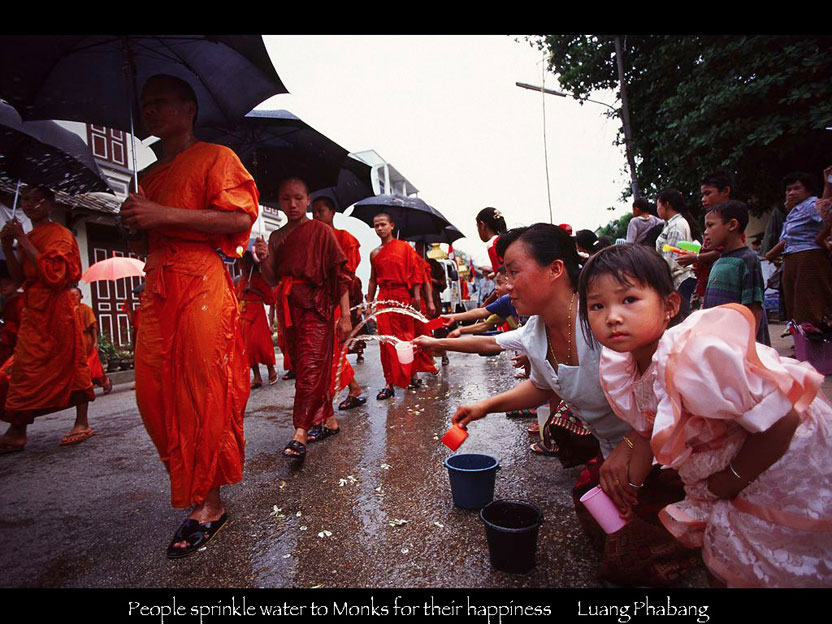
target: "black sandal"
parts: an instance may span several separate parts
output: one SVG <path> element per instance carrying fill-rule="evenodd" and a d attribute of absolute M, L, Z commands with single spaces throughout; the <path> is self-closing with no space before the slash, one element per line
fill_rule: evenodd
<path fill-rule="evenodd" d="M 306 446 L 297 440 L 292 439 L 285 447 L 283 453 L 284 456 L 291 459 L 304 459 L 306 452 Z M 294 453 L 289 451 L 295 451 Z"/>
<path fill-rule="evenodd" d="M 295 373 L 291 370 L 285 373 L 282 377 L 283 380 L 288 380 L 295 379 Z"/>
<path fill-rule="evenodd" d="M 351 396 L 347 396 L 339 405 L 339 410 L 348 410 L 366 404 L 366 398 L 362 396 L 357 397 Z"/>
<path fill-rule="evenodd" d="M 325 426 L 317 426 L 317 428 L 313 427 L 308 432 L 308 442 L 314 442 L 323 440 L 340 432 L 340 427 L 332 429 Z"/>
<path fill-rule="evenodd" d="M 216 521 L 201 523 L 196 520 L 190 519 L 186 519 L 177 530 L 167 549 L 166 554 L 169 559 L 176 559 L 185 557 L 195 552 L 207 544 L 225 525 L 228 519 L 228 514 L 225 513 Z M 184 541 L 190 544 L 184 548 L 176 548 L 173 544 Z"/>
<path fill-rule="evenodd" d="M 385 400 L 390 398 L 394 396 L 394 389 L 386 387 L 377 394 L 377 400 Z"/>

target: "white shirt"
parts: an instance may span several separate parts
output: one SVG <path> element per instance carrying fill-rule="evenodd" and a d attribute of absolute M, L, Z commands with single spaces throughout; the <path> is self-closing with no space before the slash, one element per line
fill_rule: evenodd
<path fill-rule="evenodd" d="M 616 416 L 610 407 L 601 387 L 599 373 L 601 346 L 597 345 L 594 350 L 586 341 L 580 328 L 576 322 L 574 341 L 580 365 L 576 366 L 560 364 L 556 372 L 547 359 L 548 347 L 545 325 L 539 316 L 532 316 L 523 328 L 495 336 L 498 344 L 505 349 L 516 349 L 515 345 L 518 336 L 531 365 L 530 381 L 539 389 L 553 391 L 569 405 L 575 415 L 589 428 L 600 443 L 604 458 L 621 442 L 623 436 L 631 429 L 630 425 Z"/>

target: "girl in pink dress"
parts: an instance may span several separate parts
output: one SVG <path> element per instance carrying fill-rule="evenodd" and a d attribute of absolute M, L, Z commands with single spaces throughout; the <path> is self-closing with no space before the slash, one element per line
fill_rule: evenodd
<path fill-rule="evenodd" d="M 686 499 L 667 506 L 659 513 L 662 524 L 686 546 L 702 548 L 703 561 L 719 583 L 733 587 L 832 587 L 832 408 L 819 388 L 824 378 L 809 365 L 779 356 L 776 350 L 754 342 L 754 318 L 745 306 L 731 304 L 694 313 L 682 323 L 668 329 L 679 310 L 679 296 L 667 288 L 671 276 L 660 256 L 642 245 L 621 245 L 601 250 L 583 268 L 579 288 L 583 323 L 604 347 L 600 367 L 601 384 L 615 413 L 635 429 L 610 455 L 602 468 L 601 485 L 628 518 L 638 501 L 638 492 L 653 460 L 677 470 L 685 485 Z"/>

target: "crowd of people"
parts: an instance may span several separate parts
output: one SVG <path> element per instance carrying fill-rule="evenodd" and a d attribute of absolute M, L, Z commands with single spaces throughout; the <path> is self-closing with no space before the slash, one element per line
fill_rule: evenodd
<path fill-rule="evenodd" d="M 378 334 L 394 338 L 379 345 L 384 382 L 375 399 L 386 402 L 400 389 L 419 390 L 419 373 L 438 374 L 435 357 L 448 364 L 447 351 L 488 354 L 513 351 L 521 380 L 508 391 L 459 407 L 451 420 L 462 427 L 495 412 L 517 417 L 548 406 L 550 414 L 535 452 L 558 458 L 564 467 L 582 466 L 572 494 L 580 523 L 604 555 L 599 577 L 616 585 L 669 586 L 702 559 L 717 586 L 829 586 L 832 582 L 832 496 L 830 450 L 832 408 L 819 388 L 824 378 L 810 366 L 779 355 L 770 345 L 760 256 L 746 245 L 749 208 L 736 198 L 730 177 L 716 171 L 701 180 L 703 220 L 693 217 L 681 192 L 670 188 L 656 195 L 656 206 L 637 198 L 625 241 L 615 245 L 590 231 L 543 223 L 509 229 L 500 210 L 485 207 L 474 219 L 491 264 L 492 292 L 482 292 L 478 307 L 463 313 L 442 310 L 438 295 L 445 286 L 445 271 L 427 257 L 424 244 L 412 246 L 396 237 L 394 217 L 381 211 L 372 222 L 380 244 L 371 251 L 366 301 L 375 306 Z M 235 284 L 218 251 L 231 258 L 248 246 L 260 199 L 255 181 L 230 149 L 200 141 L 193 134 L 197 98 L 186 81 L 155 75 L 142 86 L 141 107 L 146 130 L 161 139 L 161 157 L 140 175 L 140 186 L 121 206 L 121 218 L 135 248 L 147 257 L 135 354 L 135 397 L 144 425 L 168 473 L 173 507 L 190 509 L 165 550 L 169 559 L 185 557 L 204 547 L 229 520 L 220 488 L 242 481 L 245 450 L 243 419 L 250 392 L 264 385 L 259 366 L 266 365 L 269 385 L 279 381 L 270 318 L 273 314 L 287 378 L 294 378 L 293 433 L 282 452 L 290 462 L 305 459 L 308 445 L 341 432 L 333 401 L 346 388 L 340 411 L 367 403 L 344 352 L 357 321 L 356 310 L 365 299 L 356 272 L 361 257 L 359 241 L 333 224 L 335 205 L 324 196 L 313 201 L 303 178 L 283 179 L 277 197 L 288 224 L 253 244 L 240 260 L 240 276 Z M 0 439 L 2 453 L 23 451 L 28 427 L 40 415 L 75 406 L 77 418 L 61 444 L 77 444 L 95 434 L 87 419 L 94 385 L 113 388 L 97 357 L 97 326 L 76 285 L 81 276 L 80 254 L 72 233 L 49 218 L 56 202 L 49 188 L 28 188 L 21 207 L 34 228 L 28 233 L 13 219 L 0 232 L 9 274 L 0 280 L 4 320 L 0 334 L 2 419 L 10 425 Z M 784 256 L 781 287 L 787 319 L 821 325 L 832 316 L 832 267 L 827 253 L 832 222 L 832 168 L 828 168 L 822 198 L 814 196 L 815 177 L 799 173 L 785 176 L 785 212 L 779 237 L 770 232 L 766 260 Z M 614 501 L 628 525 L 606 536 L 578 499 L 597 485 Z M 433 337 L 414 313 L 450 326 L 446 337 Z M 412 363 L 397 358 L 395 343 L 410 342 L 417 348 Z M 679 245 L 701 241 L 698 253 Z"/>

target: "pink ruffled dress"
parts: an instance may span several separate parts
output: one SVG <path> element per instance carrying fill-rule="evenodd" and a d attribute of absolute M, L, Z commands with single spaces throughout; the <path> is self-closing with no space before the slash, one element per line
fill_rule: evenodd
<path fill-rule="evenodd" d="M 782 357 L 773 349 L 754 342 L 754 318 L 745 306 L 730 304 L 698 312 L 665 333 L 654 356 L 656 409 L 651 445 L 659 463 L 676 468 L 685 485 L 686 498 L 661 510 L 661 523 L 685 545 L 702 547 L 704 563 L 730 587 L 832 587 L 832 408 L 819 388 L 824 378 L 808 364 Z M 707 477 L 726 468 L 750 434 L 766 430 L 793 409 L 802 417 L 787 452 L 732 499 L 718 499 L 707 488 Z"/>

